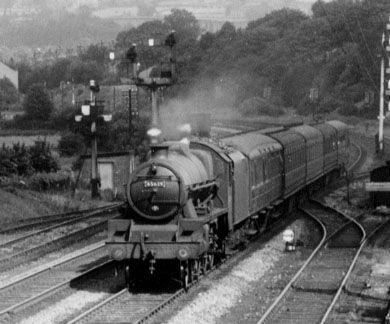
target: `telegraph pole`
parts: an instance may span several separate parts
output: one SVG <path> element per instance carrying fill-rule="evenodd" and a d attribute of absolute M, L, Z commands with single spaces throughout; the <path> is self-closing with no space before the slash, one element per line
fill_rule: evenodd
<path fill-rule="evenodd" d="M 384 112 L 385 106 L 385 102 L 389 103 L 390 97 L 390 63 L 389 59 L 390 49 L 390 25 L 389 21 L 386 25 L 386 29 L 382 36 L 382 45 L 383 49 L 381 58 L 380 77 L 380 91 L 379 110 L 379 114 L 378 118 L 379 122 L 378 141 L 378 155 L 382 157 L 384 153 L 384 121 L 386 117 Z"/>
<path fill-rule="evenodd" d="M 384 147 L 383 146 L 384 134 L 383 136 L 384 118 L 385 120 L 384 111 L 384 107 L 385 85 L 385 55 L 382 55 L 381 59 L 380 76 L 380 91 L 379 110 L 379 114 L 378 118 L 379 122 L 378 141 L 378 155 L 382 156 Z M 385 33 L 383 33 L 382 36 L 382 44 L 385 44 Z"/>
<path fill-rule="evenodd" d="M 132 105 L 133 93 L 137 91 L 136 86 L 134 86 L 136 82 L 137 74 L 137 63 L 136 58 L 137 60 L 136 44 L 133 43 L 130 47 L 126 53 L 126 57 L 127 71 L 128 77 L 130 80 L 130 86 L 128 92 L 128 106 L 129 114 L 128 121 L 129 135 L 129 139 L 132 135 L 132 128 L 133 130 L 132 123 L 133 117 L 136 117 L 138 114 L 138 109 Z M 129 65 L 131 65 L 131 75 L 129 75 Z"/>

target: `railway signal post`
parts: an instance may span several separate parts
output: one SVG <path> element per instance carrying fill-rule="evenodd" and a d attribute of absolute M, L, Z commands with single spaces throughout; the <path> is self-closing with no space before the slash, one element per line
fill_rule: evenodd
<path fill-rule="evenodd" d="M 104 106 L 98 103 L 96 96 L 100 89 L 99 84 L 95 80 L 91 80 L 90 83 L 91 96 L 91 100 L 85 104 L 81 106 L 81 114 L 75 116 L 75 122 L 81 122 L 84 118 L 90 123 L 91 145 L 91 198 L 97 198 L 100 196 L 99 191 L 99 184 L 100 182 L 98 172 L 97 149 L 97 123 L 99 119 L 100 119 L 106 122 L 111 121 L 112 115 L 104 115 L 103 112 Z"/>
<path fill-rule="evenodd" d="M 135 81 L 137 77 L 137 63 L 136 58 L 137 60 L 136 44 L 133 43 L 130 47 L 126 53 L 127 68 L 128 76 L 130 80 L 130 86 L 128 92 L 128 99 L 129 121 L 128 119 L 129 125 L 129 136 L 132 136 L 132 128 L 133 130 L 132 123 L 133 119 L 138 116 L 138 112 L 136 99 L 138 90 L 136 84 L 135 86 Z M 129 76 L 129 65 L 131 65 L 131 70 L 133 72 Z"/>
<path fill-rule="evenodd" d="M 148 46 L 152 47 L 160 45 L 168 46 L 170 48 L 169 65 L 167 69 L 162 62 L 159 71 L 159 75 L 155 76 L 154 69 L 155 71 L 156 66 L 151 67 L 138 74 L 139 64 L 137 61 L 138 54 L 136 49 L 136 45 L 134 42 L 125 53 L 125 58 L 121 60 L 126 64 L 128 82 L 130 85 L 126 100 L 129 111 L 129 136 L 132 136 L 132 121 L 139 115 L 138 108 L 138 87 L 143 87 L 149 90 L 151 94 L 152 108 L 152 118 L 151 127 L 149 135 L 152 139 L 157 141 L 161 131 L 159 128 L 160 120 L 158 102 L 158 91 L 174 84 L 176 75 L 175 67 L 176 63 L 175 47 L 176 43 L 175 35 L 175 31 L 171 31 L 163 43 L 160 42 L 153 39 L 148 39 Z M 110 60 L 115 60 L 115 52 L 110 52 Z"/>
<path fill-rule="evenodd" d="M 137 57 L 136 44 L 132 43 L 126 52 L 123 58 L 119 60 L 124 63 L 126 67 L 126 72 L 127 80 L 126 84 L 129 84 L 129 88 L 127 90 L 123 90 L 123 96 L 125 100 L 125 104 L 128 109 L 128 134 L 130 139 L 133 134 L 133 125 L 132 123 L 135 118 L 138 117 L 138 89 L 136 85 L 135 81 L 137 77 L 138 68 Z M 115 52 L 110 52 L 109 59 L 112 61 L 116 60 Z"/>
<path fill-rule="evenodd" d="M 175 32 L 172 30 L 165 40 L 164 45 L 170 47 L 169 68 L 164 68 L 162 64 L 159 76 L 152 76 L 153 68 L 150 68 L 145 71 L 140 73 L 135 79 L 135 83 L 137 86 L 147 88 L 151 92 L 152 108 L 152 119 L 150 132 L 147 133 L 152 139 L 152 141 L 158 142 L 159 135 L 161 134 L 161 130 L 159 129 L 160 123 L 160 118 L 158 102 L 158 91 L 167 87 L 172 86 L 175 82 L 176 78 L 175 63 L 176 65 L 175 52 L 175 47 L 176 43 L 175 36 Z M 156 45 L 153 39 L 149 39 L 149 46 L 154 46 Z"/>

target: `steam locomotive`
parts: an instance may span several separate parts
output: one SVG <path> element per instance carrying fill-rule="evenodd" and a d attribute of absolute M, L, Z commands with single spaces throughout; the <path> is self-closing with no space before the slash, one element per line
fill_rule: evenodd
<path fill-rule="evenodd" d="M 251 230 L 260 232 L 265 231 L 271 219 L 292 208 L 301 194 L 315 186 L 322 185 L 341 172 L 348 142 L 348 127 L 340 121 L 329 121 L 323 123 L 266 129 L 239 134 L 221 139 L 217 142 L 209 139 L 200 139 L 185 143 L 178 141 L 166 142 L 152 146 L 149 160 L 138 167 L 131 175 L 127 185 L 127 196 L 128 208 L 120 217 L 109 220 L 107 244 L 110 256 L 125 266 L 126 280 L 129 286 L 136 273 L 153 273 L 167 261 L 174 263 L 183 286 L 187 287 L 190 282 L 213 265 L 215 258 L 224 257 L 225 243 L 229 233 L 241 226 L 250 224 Z"/>

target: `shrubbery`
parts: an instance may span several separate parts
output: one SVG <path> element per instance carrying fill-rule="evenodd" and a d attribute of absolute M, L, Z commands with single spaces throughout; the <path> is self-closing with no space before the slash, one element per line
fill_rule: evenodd
<path fill-rule="evenodd" d="M 60 151 L 60 155 L 63 156 L 72 156 L 81 153 L 84 147 L 84 142 L 83 137 L 79 134 L 75 134 L 70 132 L 65 134 L 61 137 L 61 138 L 58 145 L 58 150 Z"/>
<path fill-rule="evenodd" d="M 51 154 L 50 145 L 46 142 L 36 142 L 35 146 L 27 147 L 23 144 L 17 143 L 10 147 L 3 145 L 0 151 L 0 176 L 8 176 L 12 175 L 27 176 L 35 172 L 48 172 L 57 171 L 59 168 L 56 161 Z"/>
<path fill-rule="evenodd" d="M 71 173 L 62 171 L 54 173 L 37 173 L 30 177 L 28 181 L 27 186 L 31 189 L 38 191 L 59 191 L 68 190 L 73 187 L 74 183 Z"/>

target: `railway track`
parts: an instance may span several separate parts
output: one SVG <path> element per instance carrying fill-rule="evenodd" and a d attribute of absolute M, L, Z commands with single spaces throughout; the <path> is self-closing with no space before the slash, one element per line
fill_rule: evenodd
<path fill-rule="evenodd" d="M 332 306 L 329 310 L 328 317 L 325 323 L 336 323 L 349 321 L 348 317 L 351 311 L 355 311 L 359 309 L 357 316 L 361 322 L 381 322 L 387 315 L 382 313 L 390 303 L 389 298 L 378 297 L 373 294 L 366 293 L 370 287 L 371 273 L 371 268 L 363 265 L 358 266 L 361 255 L 365 252 L 367 246 L 378 243 L 388 248 L 389 244 L 388 239 L 390 231 L 390 220 L 383 221 L 381 218 L 369 216 L 364 219 L 359 220 L 364 227 L 367 234 L 366 238 L 360 247 L 350 271 L 349 275 L 346 279 L 344 285 L 340 288 Z M 368 253 L 370 253 L 371 247 L 368 247 Z M 387 283 L 384 284 L 387 288 Z"/>
<path fill-rule="evenodd" d="M 349 162 L 347 165 L 347 171 L 350 173 L 354 173 L 358 171 L 364 163 L 364 162 L 367 158 L 367 151 L 361 146 L 353 142 L 351 143 L 354 148 L 354 151 L 356 151 L 356 156 L 352 156 L 355 154 L 350 154 L 352 155 L 349 160 Z"/>
<path fill-rule="evenodd" d="M 173 293 L 162 293 L 158 294 L 154 293 L 143 293 L 131 294 L 127 289 L 123 289 L 118 293 L 83 314 L 68 322 L 68 324 L 79 323 L 143 323 L 151 316 L 183 294 L 185 293 L 182 289 L 178 290 Z"/>
<path fill-rule="evenodd" d="M 323 225 L 323 238 L 308 260 L 286 286 L 274 302 L 257 323 L 323 323 L 329 308 L 334 302 L 335 296 L 343 282 L 348 271 L 365 236 L 365 232 L 362 226 L 353 219 L 312 202 L 303 209 L 315 218 Z"/>
<path fill-rule="evenodd" d="M 48 226 L 54 223 L 59 223 L 74 219 L 79 217 L 88 216 L 92 217 L 111 210 L 118 208 L 124 204 L 122 203 L 109 204 L 111 205 L 95 208 L 82 210 L 69 212 L 36 217 L 27 219 L 19 220 L 17 225 L 7 227 L 3 227 L 0 231 L 0 236 L 9 236 L 14 235 L 20 232 L 32 231 L 43 227 Z"/>
<path fill-rule="evenodd" d="M 179 299 L 185 298 L 187 294 L 186 290 L 180 287 L 180 283 L 174 281 L 168 289 L 172 291 L 167 294 L 167 288 L 163 289 L 161 288 L 156 292 L 156 287 L 153 287 L 153 292 L 149 291 L 145 292 L 139 291 L 130 291 L 126 288 L 113 295 L 100 303 L 92 307 L 68 322 L 68 324 L 81 323 L 142 323 L 147 322 L 155 316 L 161 311 L 167 308 Z M 273 224 L 267 234 L 261 237 L 264 242 L 287 226 L 287 222 L 292 220 L 281 219 L 279 222 Z M 193 289 L 201 282 L 204 277 L 210 275 L 215 270 L 215 266 L 204 273 L 196 280 L 189 284 L 189 290 Z M 239 251 L 227 254 L 227 257 L 218 266 L 232 260 Z M 258 239 L 259 237 L 253 237 L 252 240 Z M 179 287 L 172 290 L 172 286 Z"/>
<path fill-rule="evenodd" d="M 82 251 L 77 252 L 70 256 L 39 268 L 15 280 L 4 285 L 0 286 L 0 322 L 12 322 L 12 317 L 16 316 L 22 309 L 55 292 L 68 287 L 72 281 L 79 279 L 88 275 L 95 271 L 101 271 L 102 267 L 108 267 L 111 262 L 108 258 L 104 242 L 100 242 Z"/>
<path fill-rule="evenodd" d="M 27 262 L 37 259 L 45 254 L 64 247 L 83 239 L 90 237 L 106 229 L 108 217 L 117 215 L 117 209 L 120 205 L 116 205 L 91 212 L 89 210 L 85 216 L 79 216 L 70 220 L 39 230 L 20 235 L 4 242 L 0 246 L 0 270 L 5 271 Z"/>

